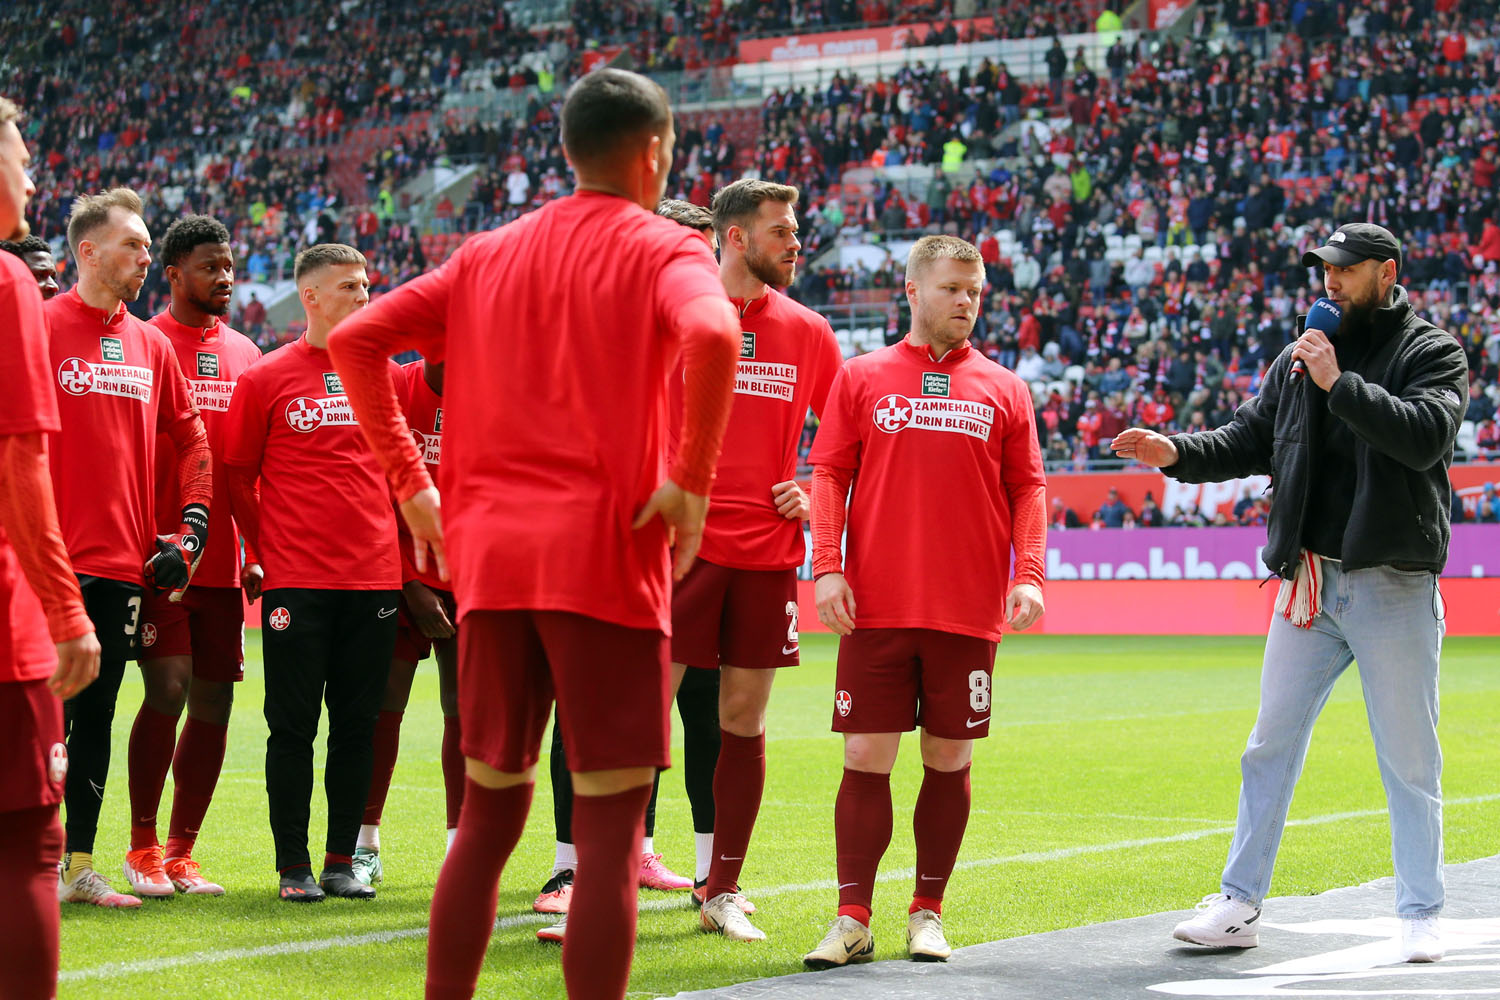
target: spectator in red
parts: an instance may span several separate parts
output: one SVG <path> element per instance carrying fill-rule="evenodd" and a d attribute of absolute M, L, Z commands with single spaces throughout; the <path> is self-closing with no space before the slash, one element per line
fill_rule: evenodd
<path fill-rule="evenodd" d="M 1050 529 L 1059 529 L 1078 528 L 1082 527 L 1082 523 L 1077 514 L 1073 509 L 1067 506 L 1061 497 L 1054 497 L 1051 502 L 1051 507 L 1049 525 Z"/>
<path fill-rule="evenodd" d="M 1442 50 L 1443 58 L 1454 68 L 1462 64 L 1465 58 L 1467 49 L 1467 39 L 1461 30 L 1454 29 L 1442 41 Z"/>
<path fill-rule="evenodd" d="M 1497 150 L 1495 144 L 1488 144 L 1481 149 L 1479 158 L 1475 160 L 1473 167 L 1473 183 L 1475 187 L 1487 190 L 1492 187 L 1495 173 L 1500 164 L 1496 159 Z"/>
<path fill-rule="evenodd" d="M 1500 260 L 1500 227 L 1493 218 L 1485 218 L 1479 241 L 1473 252 L 1484 259 L 1486 263 Z"/>

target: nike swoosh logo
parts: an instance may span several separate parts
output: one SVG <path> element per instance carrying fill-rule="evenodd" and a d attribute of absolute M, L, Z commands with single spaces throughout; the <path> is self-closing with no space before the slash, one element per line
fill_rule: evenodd
<path fill-rule="evenodd" d="M 91 788 L 99 798 L 102 801 L 104 790 L 103 786 L 96 784 L 90 778 L 88 782 Z"/>
<path fill-rule="evenodd" d="M 971 729 L 986 724 L 989 720 L 985 718 L 980 720 L 968 719 L 966 721 L 966 727 Z"/>
<path fill-rule="evenodd" d="M 939 881 L 944 880 L 943 877 L 931 877 L 923 875 L 919 876 L 921 880 L 928 881 Z"/>
<path fill-rule="evenodd" d="M 745 859 L 742 857 L 729 857 L 721 855 L 719 860 L 728 862 L 731 861 L 740 861 Z"/>
<path fill-rule="evenodd" d="M 853 882 L 849 883 L 839 884 L 838 888 L 841 889 L 858 885 L 860 883 Z"/>
<path fill-rule="evenodd" d="M 383 619 L 387 618 L 396 613 L 396 608 L 389 609 L 380 609 L 377 613 L 378 618 Z"/>
<path fill-rule="evenodd" d="M 844 945 L 847 954 L 853 954 L 856 949 L 856 945 L 852 945 L 846 942 Z"/>
<path fill-rule="evenodd" d="M 783 646 L 782 651 L 782 655 L 789 655 L 799 651 L 799 645 L 792 645 L 790 646 Z"/>

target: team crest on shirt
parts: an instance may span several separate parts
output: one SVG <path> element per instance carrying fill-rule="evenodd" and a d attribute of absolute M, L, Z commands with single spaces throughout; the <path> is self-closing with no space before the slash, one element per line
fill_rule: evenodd
<path fill-rule="evenodd" d="M 48 769 L 49 777 L 53 784 L 60 785 L 64 782 L 68 768 L 68 756 L 66 747 L 64 743 L 59 742 L 52 745 L 48 754 Z"/>
<path fill-rule="evenodd" d="M 219 378 L 219 358 L 216 354 L 205 352 L 196 352 L 196 365 L 197 375 L 201 378 L 210 378 L 215 379 Z"/>
<path fill-rule="evenodd" d="M 742 331 L 742 344 L 740 357 L 743 359 L 754 359 L 756 355 L 756 335 L 754 332 Z"/>
<path fill-rule="evenodd" d="M 143 647 L 150 647 L 154 645 L 157 640 L 157 627 L 152 622 L 146 622 L 141 626 L 140 633 L 140 642 Z"/>
<path fill-rule="evenodd" d="M 120 339 L 109 337 L 100 337 L 101 359 L 106 362 L 124 362 L 123 343 Z"/>
<path fill-rule="evenodd" d="M 62 360 L 57 372 L 58 382 L 63 391 L 74 396 L 83 396 L 91 393 L 134 398 L 146 403 L 151 401 L 155 373 L 148 367 L 109 362 L 91 363 L 76 356 Z"/>
<path fill-rule="evenodd" d="M 296 397 L 287 404 L 285 415 L 289 426 L 300 433 L 309 433 L 324 425 L 354 425 L 356 421 L 346 396 L 341 395 L 319 399 L 308 397 Z"/>
<path fill-rule="evenodd" d="M 291 617 L 289 611 L 284 607 L 278 607 L 271 612 L 267 620 L 271 628 L 278 631 L 284 631 L 291 625 Z"/>
<path fill-rule="evenodd" d="M 948 397 L 950 393 L 950 376 L 945 373 L 929 373 L 923 373 L 922 380 L 922 395 Z"/>
<path fill-rule="evenodd" d="M 841 717 L 848 717 L 852 709 L 852 698 L 849 692 L 841 689 L 836 692 L 835 706 L 838 713 Z"/>
<path fill-rule="evenodd" d="M 342 385 L 341 378 L 337 372 L 328 372 L 322 374 L 326 392 L 331 395 L 344 394 L 345 391 Z"/>
<path fill-rule="evenodd" d="M 881 396 L 876 402 L 873 411 L 873 421 L 877 428 L 886 433 L 894 434 L 910 428 L 962 434 L 987 442 L 994 423 L 995 409 L 990 404 L 945 398 L 910 398 L 897 394 Z"/>

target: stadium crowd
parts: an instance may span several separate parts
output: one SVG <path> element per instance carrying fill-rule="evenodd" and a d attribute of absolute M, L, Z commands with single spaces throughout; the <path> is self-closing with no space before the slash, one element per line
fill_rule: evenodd
<path fill-rule="evenodd" d="M 792 294 L 837 318 L 859 305 L 896 330 L 903 314 L 899 260 L 875 268 L 818 256 L 827 247 L 945 232 L 973 239 L 985 255 L 990 297 L 975 334 L 984 351 L 1033 382 L 1049 468 L 1086 468 L 1107 459 L 1100 443 L 1119 421 L 1176 430 L 1222 421 L 1258 382 L 1316 292 L 1296 258 L 1339 218 L 1368 217 L 1407 234 L 1403 279 L 1421 310 L 1465 342 L 1474 376 L 1468 454 L 1491 454 L 1499 447 L 1500 237 L 1496 207 L 1500 51 L 1491 42 L 1496 4 L 1412 3 L 1224 3 L 1217 14 L 1233 31 L 1223 45 L 1206 45 L 1207 31 L 1149 50 L 1117 40 L 1097 73 L 1079 52 L 1048 54 L 1049 80 L 1024 82 L 990 61 L 949 75 L 915 63 L 888 78 L 835 74 L 825 87 L 767 94 L 754 148 L 739 148 L 718 114 L 693 113 L 682 120 L 674 193 L 697 204 L 745 167 L 801 188 L 806 268 Z M 20 52 L 49 58 L 18 61 L 17 93 L 37 95 L 26 137 L 49 152 L 38 170 L 37 231 L 60 251 L 60 225 L 75 194 L 123 182 L 142 190 L 153 230 L 181 211 L 205 211 L 229 222 L 245 280 L 285 278 L 298 246 L 344 238 L 366 251 L 376 295 L 438 264 L 454 244 L 433 245 L 400 215 L 393 193 L 403 181 L 439 161 L 477 162 L 482 169 L 466 204 L 440 203 L 431 227 L 454 234 L 493 228 L 569 190 L 557 131 L 558 85 L 580 69 L 578 37 L 644 46 L 635 61 L 655 67 L 653 52 L 679 52 L 682 39 L 812 27 L 890 19 L 884 4 L 573 4 L 569 26 L 532 32 L 449 0 L 373 5 L 363 12 L 320 1 L 287 16 L 256 3 L 198 13 L 170 32 L 154 7 L 123 18 L 130 29 L 107 37 L 94 26 L 123 7 L 71 0 L 48 23 L 13 21 Z M 521 115 L 419 128 L 370 153 L 354 186 L 337 177 L 338 141 L 361 124 L 432 111 L 469 68 L 484 66 L 508 87 L 545 83 Z M 201 80 L 144 73 L 166 50 L 209 45 L 236 54 L 225 100 L 201 101 Z M 290 340 L 299 329 L 263 325 L 258 300 L 241 322 L 264 348 Z M 165 302 L 166 284 L 155 268 L 135 309 L 150 316 Z M 971 15 L 960 9 L 901 5 L 900 19 Z M 428 49 L 398 48 L 420 17 Z M 898 168 L 914 164 L 938 168 L 930 181 L 912 182 Z M 1048 26 L 1005 22 L 1006 35 L 1044 35 Z M 959 174 L 950 169 L 978 161 L 986 170 Z"/>

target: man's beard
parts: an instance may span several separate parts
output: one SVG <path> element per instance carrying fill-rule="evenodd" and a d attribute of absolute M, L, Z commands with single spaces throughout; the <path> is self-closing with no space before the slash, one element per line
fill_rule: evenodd
<path fill-rule="evenodd" d="M 136 300 L 144 284 L 144 279 L 138 284 L 129 278 L 105 277 L 101 282 L 112 295 L 124 302 L 132 302 Z"/>
<path fill-rule="evenodd" d="M 756 250 L 749 250 L 745 255 L 746 267 L 754 278 L 770 286 L 780 288 L 790 287 L 795 278 L 795 263 L 791 266 L 789 274 L 782 271 L 767 255 Z"/>
<path fill-rule="evenodd" d="M 216 305 L 210 300 L 202 300 L 187 296 L 187 303 L 207 315 L 221 317 L 228 315 L 233 299 L 226 299 L 222 305 Z"/>
<path fill-rule="evenodd" d="M 1367 301 L 1356 304 L 1352 301 L 1347 304 L 1339 328 L 1340 332 L 1349 332 L 1367 329 L 1373 319 L 1374 313 L 1382 305 L 1383 299 L 1377 294 Z"/>

